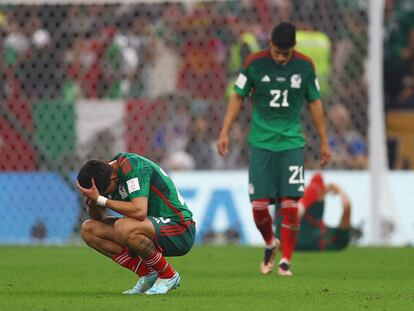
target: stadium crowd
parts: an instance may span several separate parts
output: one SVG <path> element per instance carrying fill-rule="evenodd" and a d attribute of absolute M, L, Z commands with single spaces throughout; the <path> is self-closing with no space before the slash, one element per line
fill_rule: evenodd
<path fill-rule="evenodd" d="M 230 81 L 236 77 L 238 68 L 248 54 L 266 47 L 268 35 L 275 20 L 291 20 L 300 30 L 325 34 L 329 39 L 326 51 L 330 56 L 326 65 L 329 77 L 322 94 L 328 115 L 331 147 L 334 153 L 331 169 L 367 169 L 367 95 L 365 63 L 367 56 L 367 13 L 362 1 L 317 1 L 281 0 L 277 1 L 235 1 L 198 3 L 190 5 L 177 2 L 104 5 L 1 5 L 0 10 L 0 98 L 4 99 L 0 116 L 0 127 L 9 131 L 13 128 L 26 142 L 25 150 L 31 150 L 36 165 L 17 166 L 13 169 L 35 169 L 44 166 L 33 137 L 35 129 L 30 112 L 40 99 L 73 103 L 80 99 L 141 100 L 149 104 L 157 100 L 164 103 L 167 115 L 146 123 L 152 134 L 146 156 L 160 162 L 169 169 L 238 169 L 247 167 L 247 147 L 245 141 L 249 116 L 249 108 L 243 109 L 242 117 L 231 133 L 233 142 L 232 153 L 224 160 L 217 156 L 214 146 L 227 99 L 231 92 Z M 387 33 L 385 54 L 386 94 L 388 107 L 414 107 L 414 79 L 413 74 L 414 54 L 413 5 L 408 1 L 387 0 L 385 29 Z M 310 128 L 311 122 L 304 117 L 308 142 L 306 163 L 308 168 L 317 168 L 318 147 L 315 142 L 316 134 Z M 12 135 L 1 137 L 0 148 L 10 147 L 6 142 Z M 10 112 L 15 118 L 6 117 Z"/>

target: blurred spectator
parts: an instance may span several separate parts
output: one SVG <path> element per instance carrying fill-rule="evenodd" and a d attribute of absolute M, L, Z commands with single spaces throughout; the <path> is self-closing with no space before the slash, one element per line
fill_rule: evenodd
<path fill-rule="evenodd" d="M 332 66 L 332 85 L 335 98 L 339 98 L 345 102 L 351 107 L 362 103 L 366 97 L 366 64 L 368 35 L 367 32 L 367 12 L 360 10 L 353 10 L 346 8 L 342 11 L 344 20 L 344 36 L 334 43 Z M 355 114 L 358 118 L 357 122 L 365 123 L 365 113 Z"/>
<path fill-rule="evenodd" d="M 47 30 L 43 29 L 40 18 L 34 17 L 27 21 L 25 26 L 27 36 L 30 36 L 30 50 L 27 51 L 17 71 L 18 78 L 21 83 L 23 91 L 27 98 L 37 99 L 42 98 L 50 99 L 55 98 L 60 95 L 62 73 L 60 69 L 60 57 L 50 35 Z"/>
<path fill-rule="evenodd" d="M 162 162 L 166 170 L 174 171 L 187 170 L 191 170 L 195 169 L 195 163 L 193 158 L 191 155 L 184 151 L 174 151 L 171 153 L 167 153 L 163 161 Z"/>
<path fill-rule="evenodd" d="M 414 64 L 414 3 L 410 0 L 387 0 L 385 3 L 385 27 L 384 54 L 384 72 L 386 96 L 391 106 L 404 104 L 405 100 L 409 97 L 409 93 L 410 85 L 407 89 L 407 81 L 404 81 L 406 76 L 413 76 Z"/>
<path fill-rule="evenodd" d="M 211 147 L 212 141 L 209 129 L 209 123 L 205 115 L 200 115 L 195 118 L 193 124 L 190 128 L 190 136 L 188 145 L 187 149 L 189 153 L 193 158 L 195 162 L 195 168 L 199 170 L 206 170 L 211 168 L 212 157 L 213 155 L 213 151 Z"/>
<path fill-rule="evenodd" d="M 41 219 L 37 219 L 34 225 L 32 226 L 31 231 L 31 236 L 34 241 L 38 242 L 42 242 L 47 236 L 47 229 L 45 224 L 43 220 Z"/>
<path fill-rule="evenodd" d="M 329 143 L 332 151 L 331 166 L 333 168 L 356 169 L 366 169 L 368 164 L 367 157 L 367 146 L 365 141 L 361 134 L 353 128 L 349 111 L 341 104 L 336 104 L 331 107 L 328 113 L 328 118 L 330 126 L 329 137 Z"/>
<path fill-rule="evenodd" d="M 231 145 L 229 149 L 229 152 L 225 158 L 220 157 L 217 152 L 214 152 L 214 156 L 212 168 L 216 169 L 225 170 L 232 170 L 243 169 L 247 168 L 248 162 L 248 148 L 246 136 L 247 134 L 246 130 L 242 128 L 240 122 L 235 122 L 230 132 L 230 137 Z M 214 145 L 210 145 L 210 149 L 215 149 L 215 143 Z"/>
<path fill-rule="evenodd" d="M 211 32 L 211 28 L 213 20 L 209 12 L 201 4 L 187 20 L 187 24 L 188 34 L 183 45 L 183 61 L 179 76 L 178 88 L 189 93 L 193 99 L 202 99 L 217 102 L 222 99 L 224 93 L 226 81 L 225 64 L 225 45 L 216 34 Z"/>
<path fill-rule="evenodd" d="M 159 157 L 164 157 L 168 154 L 172 154 L 176 152 L 185 152 L 189 139 L 190 132 L 189 129 L 191 122 L 191 115 L 189 109 L 189 105 L 185 97 L 177 96 L 170 96 L 167 100 L 167 108 L 162 115 L 164 119 L 157 124 L 158 127 L 155 132 L 152 147 L 156 158 Z"/>
<path fill-rule="evenodd" d="M 226 94 L 228 98 L 233 91 L 233 87 L 237 76 L 239 72 L 240 68 L 242 68 L 243 62 L 247 57 L 248 55 L 259 51 L 261 48 L 260 42 L 254 33 L 250 32 L 252 27 L 243 19 L 240 19 L 234 16 L 230 16 L 226 19 L 232 34 L 231 43 L 229 49 L 228 74 L 230 78 L 226 88 Z"/>

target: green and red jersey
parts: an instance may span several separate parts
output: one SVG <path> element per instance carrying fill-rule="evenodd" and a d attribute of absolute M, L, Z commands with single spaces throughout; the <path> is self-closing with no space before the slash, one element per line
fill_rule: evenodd
<path fill-rule="evenodd" d="M 289 61 L 282 66 L 272 59 L 270 50 L 264 50 L 250 55 L 246 60 L 243 68 L 236 81 L 234 89 L 236 93 L 244 97 L 252 95 L 252 111 L 251 124 L 248 138 L 249 144 L 253 147 L 270 150 L 275 152 L 303 147 L 305 143 L 301 125 L 301 110 L 305 101 L 311 102 L 320 98 L 319 87 L 312 60 L 308 57 L 295 51 Z"/>
<path fill-rule="evenodd" d="M 192 213 L 188 208 L 183 198 L 170 178 L 158 165 L 146 158 L 132 153 L 119 153 L 111 160 L 117 162 L 118 166 L 117 170 L 119 181 L 118 189 L 110 195 L 111 199 L 123 201 L 130 201 L 135 198 L 144 197 L 148 197 L 148 209 L 147 216 L 167 218 L 171 219 L 178 223 L 184 223 L 185 221 L 192 220 Z"/>

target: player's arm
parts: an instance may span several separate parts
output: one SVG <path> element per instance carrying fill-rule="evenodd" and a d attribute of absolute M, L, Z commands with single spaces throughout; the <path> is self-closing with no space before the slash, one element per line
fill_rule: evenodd
<path fill-rule="evenodd" d="M 332 183 L 328 185 L 327 186 L 327 191 L 336 194 L 340 196 L 343 209 L 343 211 L 341 219 L 339 226 L 340 229 L 344 229 L 345 230 L 350 228 L 351 208 L 351 203 L 349 198 L 346 192 L 337 185 L 333 183 Z"/>
<path fill-rule="evenodd" d="M 80 192 L 94 204 L 107 208 L 109 208 L 116 212 L 128 217 L 143 221 L 147 215 L 148 205 L 148 197 L 139 197 L 131 199 L 131 201 L 121 201 L 109 199 L 104 197 L 100 195 L 98 190 L 93 179 L 92 180 L 92 187 L 88 189 L 81 187 L 78 181 L 78 188 Z"/>
<path fill-rule="evenodd" d="M 221 129 L 217 143 L 217 149 L 219 154 L 224 157 L 228 154 L 229 136 L 229 132 L 233 124 L 239 116 L 243 102 L 243 97 L 235 92 L 231 96 L 228 104 L 226 114 L 224 118 L 222 129 Z"/>
<path fill-rule="evenodd" d="M 137 197 L 139 198 L 134 198 L 130 201 L 121 201 L 108 199 L 106 202 L 105 207 L 109 208 L 116 212 L 128 217 L 141 221 L 145 219 L 147 215 L 148 205 L 148 197 Z"/>
<path fill-rule="evenodd" d="M 105 208 L 103 208 L 101 207 L 95 204 L 97 203 L 88 198 L 85 199 L 85 203 L 87 206 L 87 212 L 90 218 L 96 220 L 102 220 L 104 217 L 105 212 Z"/>
<path fill-rule="evenodd" d="M 321 164 L 323 166 L 328 165 L 331 155 L 326 127 L 324 111 L 322 103 L 320 99 L 315 100 L 311 101 L 308 107 L 314 124 L 321 142 L 320 152 Z"/>

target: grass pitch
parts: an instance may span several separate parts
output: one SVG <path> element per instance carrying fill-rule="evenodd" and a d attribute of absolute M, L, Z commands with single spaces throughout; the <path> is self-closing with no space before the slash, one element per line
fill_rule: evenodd
<path fill-rule="evenodd" d="M 185 257 L 170 258 L 170 261 L 180 273 L 182 278 L 181 287 L 163 296 L 148 297 L 144 295 L 124 296 L 119 293 L 134 286 L 136 279 L 134 274 L 86 247 L 0 247 L 0 310 L 11 311 L 26 310 L 31 311 L 62 310 L 195 310 L 246 310 L 250 311 L 269 310 L 414 310 L 414 248 L 352 248 L 336 253 L 294 253 L 293 278 L 281 278 L 274 273 L 264 276 L 260 275 L 258 268 L 262 253 L 262 248 L 235 246 L 202 246 L 196 247 Z"/>

